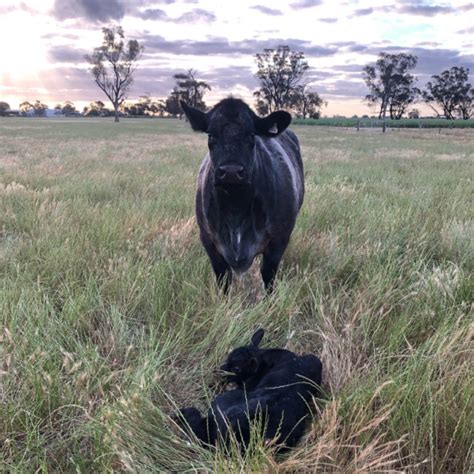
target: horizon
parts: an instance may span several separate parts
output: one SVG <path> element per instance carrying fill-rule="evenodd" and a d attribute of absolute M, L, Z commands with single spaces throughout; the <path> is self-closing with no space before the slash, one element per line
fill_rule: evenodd
<path fill-rule="evenodd" d="M 0 0 L 0 41 L 13 46 L 0 52 L 3 67 L 0 73 L 0 101 L 8 102 L 13 110 L 23 101 L 40 100 L 52 109 L 56 104 L 71 100 L 79 111 L 93 100 L 109 103 L 93 81 L 84 56 L 102 43 L 102 26 L 122 24 L 127 39 L 136 39 L 146 48 L 138 64 L 127 102 L 133 102 L 145 94 L 157 99 L 165 99 L 174 85 L 173 74 L 193 68 L 198 71 L 197 77 L 209 83 L 212 88 L 203 98 L 209 107 L 230 94 L 243 99 L 253 106 L 252 92 L 257 89 L 255 53 L 286 43 L 294 50 L 303 52 L 310 68 L 307 78 L 310 85 L 329 105 L 321 109 L 321 115 L 374 115 L 374 109 L 363 102 L 368 91 L 362 77 L 362 66 L 375 62 L 380 52 L 406 52 L 417 56 L 418 64 L 413 73 L 418 79 L 417 85 L 423 88 L 432 75 L 454 66 L 469 67 L 472 73 L 474 63 L 472 15 L 474 3 L 463 1 L 446 2 L 394 0 L 328 2 L 323 0 L 259 1 L 243 0 L 238 8 L 225 8 L 225 3 L 209 0 L 47 0 L 15 2 L 11 0 Z M 418 108 L 424 116 L 431 113 L 423 103 L 415 103 L 412 108 Z"/>

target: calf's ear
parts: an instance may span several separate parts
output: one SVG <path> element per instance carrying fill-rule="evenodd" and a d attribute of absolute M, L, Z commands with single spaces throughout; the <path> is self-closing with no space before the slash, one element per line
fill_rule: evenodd
<path fill-rule="evenodd" d="M 202 132 L 206 132 L 208 128 L 208 118 L 207 114 L 201 111 L 187 105 L 184 101 L 179 101 L 182 109 L 190 123 L 193 130 Z"/>
<path fill-rule="evenodd" d="M 262 118 L 257 118 L 256 123 L 256 132 L 258 135 L 271 136 L 276 136 L 283 132 L 289 125 L 291 121 L 291 116 L 288 112 L 282 111 L 277 111 L 272 113 L 266 117 Z"/>
<path fill-rule="evenodd" d="M 264 329 L 260 328 L 254 334 L 251 339 L 251 342 L 253 346 L 258 347 L 263 337 L 264 333 Z"/>

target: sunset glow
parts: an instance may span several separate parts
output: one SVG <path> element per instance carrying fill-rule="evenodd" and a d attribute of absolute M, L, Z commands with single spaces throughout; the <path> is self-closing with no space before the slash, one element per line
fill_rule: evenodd
<path fill-rule="evenodd" d="M 308 78 L 310 84 L 329 104 L 323 113 L 329 115 L 338 114 L 371 113 L 362 101 L 367 90 L 360 74 L 364 65 L 374 61 L 380 51 L 413 53 L 418 56 L 418 65 L 415 71 L 421 87 L 433 75 L 452 66 L 474 67 L 473 42 L 474 4 L 464 0 L 439 3 L 428 1 L 409 2 L 404 0 L 349 1 L 333 2 L 320 0 L 266 1 L 247 0 L 239 2 L 238 6 L 213 0 L 54 0 L 26 1 L 0 0 L 0 62 L 0 100 L 7 101 L 15 109 L 21 101 L 39 99 L 54 108 L 54 103 L 71 100 L 80 106 L 93 100 L 104 99 L 88 74 L 84 56 L 101 43 L 101 26 L 121 23 L 128 38 L 138 39 L 145 47 L 129 97 L 132 101 L 147 92 L 154 98 L 165 98 L 173 86 L 173 74 L 193 67 L 213 88 L 205 98 L 209 105 L 231 93 L 252 101 L 252 92 L 257 88 L 254 54 L 266 47 L 275 47 L 282 43 L 304 52 L 311 68 Z"/>

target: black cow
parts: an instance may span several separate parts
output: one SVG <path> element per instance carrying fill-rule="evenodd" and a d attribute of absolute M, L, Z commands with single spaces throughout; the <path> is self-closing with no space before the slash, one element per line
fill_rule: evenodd
<path fill-rule="evenodd" d="M 232 435 L 244 449 L 249 443 L 251 422 L 260 420 L 264 428 L 262 433 L 265 439 L 275 439 L 283 447 L 293 447 L 304 433 L 307 418 L 310 412 L 309 404 L 312 397 L 318 395 L 322 372 L 322 365 L 319 359 L 312 355 L 300 356 L 283 349 L 259 349 L 258 345 L 263 335 L 263 330 L 259 330 L 252 338 L 252 345 L 238 348 L 230 354 L 222 369 L 232 374 L 226 379 L 239 383 L 239 388 L 222 393 L 214 399 L 206 417 L 202 418 L 198 410 L 194 407 L 182 409 L 176 419 L 181 426 L 190 428 L 199 440 L 207 444 L 215 445 L 220 441 L 227 445 Z"/>
<path fill-rule="evenodd" d="M 219 285 L 224 284 L 225 292 L 231 281 L 232 271 L 238 274 L 245 272 L 251 265 L 256 255 L 263 254 L 261 273 L 266 289 L 271 291 L 278 266 L 286 248 L 304 197 L 304 184 L 303 167 L 298 140 L 295 134 L 287 128 L 291 121 L 291 115 L 284 111 L 278 111 L 260 119 L 242 100 L 227 98 L 218 103 L 211 111 L 205 113 L 180 103 L 193 129 L 207 133 L 209 152 L 203 160 L 199 173 L 196 197 L 196 212 L 201 240 L 210 259 Z"/>

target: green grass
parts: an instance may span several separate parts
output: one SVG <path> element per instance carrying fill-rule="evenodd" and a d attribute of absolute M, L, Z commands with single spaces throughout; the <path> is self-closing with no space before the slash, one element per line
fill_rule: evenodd
<path fill-rule="evenodd" d="M 429 119 L 406 119 L 392 120 L 388 119 L 384 120 L 357 118 L 323 118 L 319 119 L 295 119 L 295 123 L 299 125 L 325 126 L 346 127 L 351 127 L 356 128 L 358 124 L 363 128 L 383 128 L 384 121 L 387 128 L 436 128 L 434 129 L 474 128 L 474 119 L 464 120 Z"/>
<path fill-rule="evenodd" d="M 117 125 L 105 119 L 78 120 L 0 119 L 0 472 L 214 471 L 347 472 L 359 471 L 468 472 L 472 467 L 473 400 L 474 200 L 473 131 L 400 130 L 385 135 L 330 128 L 293 126 L 302 144 L 308 194 L 278 275 L 277 291 L 266 299 L 255 268 L 225 297 L 217 293 L 210 265 L 198 240 L 193 208 L 196 172 L 207 147 L 205 137 L 191 132 L 185 123 L 172 120 L 124 120 Z M 264 344 L 319 354 L 324 364 L 324 386 L 328 396 L 298 447 L 285 455 L 274 455 L 273 448 L 257 438 L 248 453 L 203 450 L 177 431 L 168 416 L 177 406 L 195 405 L 204 410 L 212 393 L 213 371 L 232 347 L 246 343 L 257 326 L 267 329 Z"/>

